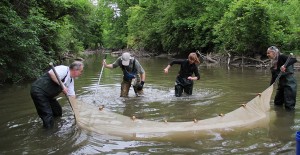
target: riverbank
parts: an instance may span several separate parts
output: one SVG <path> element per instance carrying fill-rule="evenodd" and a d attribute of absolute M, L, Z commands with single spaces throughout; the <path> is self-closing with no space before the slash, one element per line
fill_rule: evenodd
<path fill-rule="evenodd" d="M 238 55 L 223 54 L 217 53 L 209 53 L 205 54 L 199 52 L 201 61 L 203 63 L 211 65 L 218 64 L 226 65 L 234 67 L 265 68 L 269 68 L 270 66 L 270 59 L 268 59 L 266 55 L 257 55 L 253 57 L 242 56 Z M 118 57 L 122 55 L 122 53 L 127 52 L 131 53 L 133 57 L 148 57 L 169 58 L 169 59 L 176 58 L 180 58 L 180 56 L 173 54 L 164 54 L 152 53 L 148 53 L 144 51 L 137 51 L 125 49 L 126 50 L 109 51 L 105 50 L 101 50 L 102 53 L 106 52 L 107 53 L 111 53 L 109 54 L 113 57 Z M 294 64 L 294 66 L 296 70 L 300 70 L 300 56 L 295 56 L 298 61 L 298 62 Z M 95 52 L 89 51 L 84 52 L 89 55 L 89 54 L 94 53 L 99 53 L 99 51 L 93 51 Z"/>

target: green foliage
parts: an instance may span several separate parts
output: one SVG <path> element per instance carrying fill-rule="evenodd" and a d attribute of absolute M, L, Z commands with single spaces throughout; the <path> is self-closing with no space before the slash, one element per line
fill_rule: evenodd
<path fill-rule="evenodd" d="M 103 29 L 105 36 L 103 41 L 107 48 L 115 48 L 125 47 L 159 53 L 164 52 L 182 54 L 197 50 L 204 52 L 227 52 L 250 55 L 259 54 L 264 54 L 267 47 L 271 45 L 278 45 L 287 50 L 299 50 L 299 2 L 295 0 L 280 1 L 274 0 L 263 1 L 259 0 L 234 0 L 218 0 L 214 1 L 206 0 L 199 1 L 191 0 L 182 1 L 134 0 L 118 0 L 108 1 L 102 0 L 103 4 L 100 8 L 107 9 L 106 16 Z M 112 9 L 112 5 L 117 6 L 120 16 L 115 16 L 115 9 Z"/>
<path fill-rule="evenodd" d="M 223 45 L 219 46 L 225 50 L 230 51 L 234 53 L 238 53 L 251 54 L 257 53 L 264 52 L 268 44 L 269 21 L 269 17 L 266 6 L 258 0 L 241 0 L 233 2 L 233 3 L 220 21 L 215 27 L 215 33 L 217 36 L 216 42 Z"/>
<path fill-rule="evenodd" d="M 102 41 L 104 48 L 115 49 L 119 49 L 124 48 L 126 47 L 127 39 L 127 27 L 126 22 L 128 18 L 127 19 L 126 11 L 129 6 L 130 8 L 130 1 L 116 0 L 112 1 L 102 0 L 98 0 L 98 5 L 97 14 L 100 15 L 100 21 L 102 21 L 102 31 L 103 29 L 102 37 Z"/>
<path fill-rule="evenodd" d="M 74 34 L 76 32 L 74 32 L 76 28 L 66 17 L 63 22 L 62 20 L 60 23 L 60 27 L 58 29 L 58 34 L 55 41 L 56 49 L 56 51 L 60 51 L 60 54 L 68 54 L 69 52 L 74 53 L 85 50 L 83 48 L 83 43 L 76 38 Z"/>
<path fill-rule="evenodd" d="M 185 54 L 197 50 L 204 52 L 228 52 L 247 55 L 264 54 L 267 47 L 273 45 L 277 46 L 283 51 L 300 52 L 300 4 L 299 0 L 268 0 L 264 1 L 260 0 L 203 0 L 199 1 L 193 0 L 178 1 L 168 0 L 98 0 L 98 6 L 92 5 L 90 0 L 3 0 L 0 3 L 0 55 L 0 81 L 11 81 L 15 82 L 24 79 L 31 79 L 37 77 L 46 68 L 49 61 L 58 61 L 66 54 L 79 55 L 86 49 L 102 47 L 112 49 L 126 48 L 157 53 Z"/>
<path fill-rule="evenodd" d="M 165 5 L 162 9 L 164 10 L 162 19 L 160 25 L 160 30 L 162 37 L 162 43 L 164 51 L 172 53 L 176 52 L 177 53 L 189 52 L 193 50 L 192 41 L 196 35 L 194 32 L 194 27 L 196 23 L 196 20 L 199 16 L 200 11 L 201 13 L 202 6 L 201 2 L 187 1 L 180 1 L 175 3 L 170 2 L 165 4 Z"/>
<path fill-rule="evenodd" d="M 277 46 L 282 48 L 282 50 L 293 51 L 299 51 L 300 49 L 300 8 L 298 7 L 300 4 L 299 0 L 289 0 L 287 1 L 281 2 L 277 2 L 271 1 L 269 5 L 269 14 L 271 14 L 271 24 L 270 43 Z"/>
<path fill-rule="evenodd" d="M 145 31 L 141 30 L 144 26 L 145 28 L 144 22 L 145 24 L 144 19 L 146 15 L 146 13 L 145 9 L 139 6 L 133 6 L 135 7 L 130 7 L 127 11 L 127 12 L 129 15 L 129 17 L 127 21 L 128 29 L 128 39 L 127 44 L 129 47 L 136 48 L 142 47 L 144 46 L 144 42 L 141 41 L 141 38 L 145 38 Z"/>
<path fill-rule="evenodd" d="M 73 9 L 77 13 L 68 16 L 70 19 L 70 23 L 74 25 L 73 31 L 72 34 L 74 35 L 73 44 L 71 47 L 74 52 L 82 52 L 84 48 L 85 49 L 96 46 L 95 44 L 99 43 L 100 42 L 98 38 L 102 36 L 96 36 L 97 34 L 99 35 L 99 33 L 92 33 L 97 31 L 99 31 L 100 26 L 95 13 L 94 6 L 87 0 L 77 0 L 75 1 L 69 1 L 71 2 L 70 6 L 71 5 Z M 75 40 L 78 39 L 78 41 Z M 82 44 L 83 46 L 80 45 Z"/>
<path fill-rule="evenodd" d="M 153 6 L 142 7 L 138 6 L 130 7 L 127 11 L 127 13 L 129 17 L 127 22 L 128 28 L 128 34 L 127 43 L 128 47 L 139 50 L 145 50 L 151 52 L 163 51 L 162 50 L 162 46 L 160 42 L 161 37 L 160 39 L 159 29 L 157 28 L 158 24 L 157 21 L 158 9 L 156 6 L 152 5 Z"/>
<path fill-rule="evenodd" d="M 96 47 L 97 43 L 101 43 L 101 24 L 95 10 L 95 6 L 92 5 L 89 0 L 27 0 L 29 1 L 18 0 L 12 1 L 4 0 L 0 2 L 0 26 L 1 30 L 0 35 L 0 51 L 1 55 L 0 62 L 0 81 L 15 82 L 25 79 L 30 79 L 38 77 L 47 67 L 49 62 L 52 61 L 56 62 L 65 54 L 80 54 L 84 49 Z"/>
<path fill-rule="evenodd" d="M 224 14 L 228 9 L 228 7 L 231 2 L 231 0 L 218 0 L 214 1 L 206 0 L 207 1 L 203 1 L 202 8 L 203 8 L 199 14 L 202 14 L 196 20 L 196 24 L 194 28 L 194 33 L 196 34 L 193 40 L 192 46 L 201 51 L 206 52 L 210 52 L 214 51 L 215 48 L 218 47 L 218 44 L 215 44 L 214 41 L 216 37 L 213 33 L 214 29 L 214 27 L 219 21 L 223 16 Z"/>
<path fill-rule="evenodd" d="M 2 57 L 0 59 L 0 68 L 1 80 L 9 79 L 16 82 L 16 81 L 21 80 L 27 77 L 35 77 L 41 73 L 41 69 L 45 68 L 46 61 L 50 58 L 46 57 L 45 53 L 42 49 L 41 43 L 39 37 L 47 34 L 47 31 L 42 27 L 47 26 L 50 32 L 53 27 L 55 30 L 55 24 L 50 22 L 42 16 L 39 10 L 33 9 L 29 11 L 28 19 L 23 20 L 18 16 L 16 12 L 10 9 L 12 7 L 7 3 L 0 6 L 1 14 L 0 12 L 1 18 L 0 27 L 2 31 L 0 35 L 0 49 Z"/>

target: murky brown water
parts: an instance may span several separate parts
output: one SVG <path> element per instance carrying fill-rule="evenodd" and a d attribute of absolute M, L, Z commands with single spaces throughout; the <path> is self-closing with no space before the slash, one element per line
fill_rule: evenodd
<path fill-rule="evenodd" d="M 56 120 L 54 129 L 46 130 L 42 128 L 42 123 L 37 114 L 29 94 L 30 84 L 20 84 L 11 86 L 3 85 L 0 89 L 0 119 L 1 127 L 0 138 L 0 154 L 125 154 L 249 154 L 276 154 L 287 153 L 294 154 L 296 144 L 295 139 L 295 132 L 300 130 L 300 102 L 297 102 L 295 113 L 287 112 L 281 109 L 275 110 L 272 103 L 270 114 L 272 119 L 262 127 L 238 130 L 234 129 L 225 129 L 221 132 L 215 131 L 210 131 L 206 134 L 198 137 L 164 138 L 157 140 L 138 140 L 99 134 L 89 132 L 76 126 L 72 110 L 64 98 L 60 99 L 63 109 L 63 117 Z M 263 69 L 231 68 L 216 66 L 200 66 L 201 80 L 195 82 L 193 96 L 178 98 L 174 97 L 174 82 L 179 66 L 173 66 L 167 76 L 163 72 L 163 68 L 167 65 L 169 60 L 158 58 L 139 59 L 147 74 L 145 88 L 145 96 L 136 98 L 132 89 L 130 93 L 130 98 L 119 98 L 121 75 L 121 69 L 104 70 L 96 98 L 96 104 L 103 104 L 108 108 L 118 113 L 130 116 L 134 114 L 139 118 L 160 121 L 166 119 L 170 121 L 189 121 L 195 118 L 202 119 L 213 117 L 221 113 L 226 113 L 236 109 L 238 105 L 249 101 L 258 93 L 263 91 L 269 84 L 270 74 L 268 70 Z M 82 99 L 93 99 L 99 72 L 101 68 L 101 57 L 93 56 L 86 60 L 84 75 L 75 81 L 77 96 Z M 113 62 L 116 58 L 109 57 L 107 62 Z M 296 72 L 296 76 L 299 82 L 300 73 Z M 298 101 L 300 96 L 298 89 Z"/>

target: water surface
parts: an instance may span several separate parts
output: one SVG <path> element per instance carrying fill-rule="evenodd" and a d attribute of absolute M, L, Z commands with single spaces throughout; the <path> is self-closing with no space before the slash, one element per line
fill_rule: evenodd
<path fill-rule="evenodd" d="M 72 110 L 63 95 L 59 99 L 63 109 L 63 117 L 55 120 L 55 129 L 48 130 L 42 129 L 42 123 L 36 112 L 34 105 L 29 95 L 30 83 L 26 84 L 4 85 L 0 87 L 0 121 L 1 125 L 0 142 L 0 154 L 248 154 L 272 154 L 289 153 L 294 154 L 296 144 L 295 139 L 295 132 L 299 130 L 300 126 L 299 112 L 300 106 L 297 101 L 295 113 L 287 112 L 282 109 L 275 109 L 271 103 L 270 119 L 265 126 L 252 128 L 234 129 L 225 129 L 221 131 L 208 131 L 200 136 L 175 138 L 171 137 L 158 139 L 150 139 L 140 140 L 93 133 L 82 129 L 76 125 Z M 255 95 L 268 87 L 270 78 L 270 73 L 268 69 L 229 68 L 221 66 L 207 66 L 203 65 L 199 67 L 201 79 L 195 82 L 193 95 L 179 98 L 174 97 L 174 81 L 180 66 L 173 66 L 168 74 L 164 74 L 163 70 L 170 60 L 161 58 L 149 58 L 139 59 L 146 72 L 146 81 L 144 89 L 145 95 L 137 98 L 131 88 L 128 98 L 120 98 L 120 84 L 122 77 L 120 69 L 104 69 L 99 88 L 97 85 L 101 63 L 101 56 L 92 56 L 85 60 L 85 70 L 83 75 L 75 81 L 76 92 L 79 99 L 91 102 L 95 100 L 95 106 L 103 105 L 113 111 L 128 116 L 134 115 L 139 118 L 156 121 L 190 121 L 196 118 L 200 120 L 216 116 L 220 113 L 226 113 L 238 108 L 240 104 L 250 101 Z M 116 58 L 108 57 L 107 62 L 112 63 Z M 298 71 L 295 76 L 299 79 L 300 75 Z M 98 94 L 94 94 L 98 88 Z M 298 100 L 300 94 L 298 89 Z"/>

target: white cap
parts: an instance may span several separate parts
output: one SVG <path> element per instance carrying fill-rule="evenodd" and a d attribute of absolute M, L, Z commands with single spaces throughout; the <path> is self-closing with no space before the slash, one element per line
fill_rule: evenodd
<path fill-rule="evenodd" d="M 122 63 L 122 65 L 127 66 L 129 65 L 130 61 L 131 58 L 130 53 L 126 52 L 124 53 L 123 53 L 121 57 Z"/>

